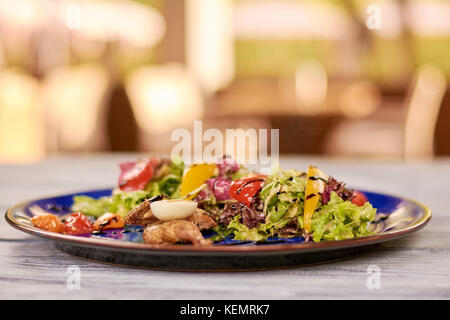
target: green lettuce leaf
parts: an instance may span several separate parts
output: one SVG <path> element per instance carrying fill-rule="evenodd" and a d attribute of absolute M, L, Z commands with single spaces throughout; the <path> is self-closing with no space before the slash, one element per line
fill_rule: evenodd
<path fill-rule="evenodd" d="M 111 197 L 102 197 L 98 199 L 93 198 L 88 196 L 73 196 L 73 204 L 71 208 L 72 212 L 81 212 L 87 215 L 98 217 L 104 213 L 109 211 Z"/>
<path fill-rule="evenodd" d="M 375 217 L 376 211 L 368 201 L 360 207 L 348 201 L 343 200 L 334 192 L 332 192 L 329 202 L 313 214 L 311 228 L 313 235 L 313 240 L 317 242 L 323 239 L 326 240 L 338 240 L 351 239 L 357 237 L 366 236 L 370 234 L 367 228 L 368 223 L 374 221 Z"/>
<path fill-rule="evenodd" d="M 241 217 L 240 215 L 236 215 L 229 224 L 227 228 L 228 234 L 234 234 L 234 240 L 240 240 L 259 241 L 266 240 L 270 236 L 266 229 L 268 229 L 266 224 L 261 224 L 256 228 L 249 228 L 239 221 Z"/>
<path fill-rule="evenodd" d="M 87 196 L 75 196 L 73 199 L 73 203 L 71 210 L 75 212 L 81 212 L 87 215 L 98 217 L 107 212 L 113 212 L 125 216 L 128 212 L 150 196 L 150 192 L 140 190 L 139 191 L 127 192 L 119 192 L 108 197 L 102 197 L 97 199 Z"/>
<path fill-rule="evenodd" d="M 166 164 L 161 168 L 159 173 L 157 177 L 153 177 L 149 184 L 144 188 L 151 193 L 151 197 L 159 195 L 164 194 L 171 198 L 175 199 L 180 197 L 181 184 L 184 167 L 184 162 L 171 162 L 170 165 Z"/>
<path fill-rule="evenodd" d="M 264 204 L 264 211 L 266 215 L 266 224 L 269 229 L 271 234 L 275 234 L 280 229 L 287 225 L 290 222 L 296 219 L 303 213 L 304 191 L 306 184 L 306 179 L 303 172 L 295 170 L 289 170 L 287 171 L 280 171 L 268 177 L 265 185 L 261 191 L 260 196 Z"/>

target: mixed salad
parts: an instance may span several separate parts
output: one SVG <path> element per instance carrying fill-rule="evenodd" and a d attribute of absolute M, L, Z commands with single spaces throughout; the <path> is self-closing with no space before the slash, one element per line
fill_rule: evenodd
<path fill-rule="evenodd" d="M 52 231 L 71 234 L 91 233 L 113 228 L 122 228 L 127 224 L 144 226 L 144 242 L 152 244 L 187 242 L 198 244 L 206 244 L 228 239 L 259 242 L 274 238 L 304 237 L 305 241 L 341 240 L 370 235 L 367 225 L 375 220 L 376 212 L 363 193 L 348 189 L 343 183 L 325 174 L 318 167 L 310 166 L 305 172 L 297 170 L 279 170 L 268 175 L 252 172 L 229 157 L 225 157 L 216 163 L 202 163 L 185 167 L 182 161 L 154 158 L 119 164 L 121 171 L 118 183 L 111 196 L 96 199 L 86 196 L 74 196 L 72 208 L 73 213 L 63 221 L 56 216 L 48 215 L 33 217 L 32 222 L 38 227 Z M 210 229 L 216 232 L 206 240 L 201 231 Z"/>

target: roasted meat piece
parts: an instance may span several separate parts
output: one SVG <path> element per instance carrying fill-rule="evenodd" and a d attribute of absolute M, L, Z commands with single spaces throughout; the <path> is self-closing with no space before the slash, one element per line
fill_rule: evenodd
<path fill-rule="evenodd" d="M 147 199 L 129 212 L 125 218 L 125 223 L 128 225 L 134 225 L 145 226 L 149 224 L 152 224 L 158 221 L 151 211 L 150 207 L 150 203 L 156 201 L 164 199 L 165 198 L 164 194 L 150 199 Z"/>
<path fill-rule="evenodd" d="M 193 222 L 185 220 L 174 220 L 166 222 L 159 222 L 146 227 L 143 234 L 143 239 L 146 244 L 174 244 L 180 242 L 186 242 L 199 245 L 209 244 L 210 240 L 205 240 L 198 228 Z"/>
<path fill-rule="evenodd" d="M 161 200 L 153 198 L 146 200 L 129 212 L 125 218 L 125 223 L 129 225 L 138 225 L 146 227 L 143 234 L 144 242 L 148 244 L 172 244 L 180 242 L 187 242 L 195 244 L 209 244 L 210 241 L 204 239 L 200 231 L 210 229 L 216 225 L 215 220 L 210 217 L 207 211 L 197 208 L 191 216 L 185 220 L 174 220 L 166 222 L 157 219 L 151 211 L 150 205 L 152 201 Z"/>
<path fill-rule="evenodd" d="M 197 208 L 193 215 L 188 218 L 187 220 L 192 222 L 197 226 L 200 231 L 205 230 L 211 229 L 217 225 L 214 219 L 210 217 L 210 216 L 207 211 Z"/>
<path fill-rule="evenodd" d="M 144 226 L 157 224 L 160 221 L 152 214 L 150 207 L 150 203 L 156 200 L 152 199 L 147 199 L 135 208 L 128 213 L 125 218 L 125 223 L 128 225 L 135 225 Z M 209 215 L 205 210 L 200 209 L 196 209 L 193 215 L 186 220 L 193 222 L 200 230 L 206 230 L 216 226 L 216 222 Z"/>

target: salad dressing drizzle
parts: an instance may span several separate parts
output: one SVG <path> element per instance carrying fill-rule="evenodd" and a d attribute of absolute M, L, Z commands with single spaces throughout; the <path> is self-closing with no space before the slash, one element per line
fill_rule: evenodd
<path fill-rule="evenodd" d="M 249 181 L 246 182 L 241 185 L 236 192 L 236 194 L 240 194 L 240 193 L 244 187 L 251 183 L 258 182 L 258 181 L 263 182 L 266 180 L 262 179 L 258 178 L 260 179 L 256 179 Z"/>
<path fill-rule="evenodd" d="M 313 197 L 322 195 L 322 192 L 317 192 L 319 193 L 315 193 L 309 194 L 307 197 L 306 195 L 306 200 L 313 198 Z"/>
<path fill-rule="evenodd" d="M 321 180 L 326 183 L 329 181 L 321 177 L 315 176 L 311 176 L 307 178 L 310 180 L 317 181 L 317 180 Z"/>

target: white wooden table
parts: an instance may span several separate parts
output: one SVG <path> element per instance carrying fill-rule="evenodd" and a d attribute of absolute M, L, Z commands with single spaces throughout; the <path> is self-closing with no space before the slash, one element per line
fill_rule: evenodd
<path fill-rule="evenodd" d="M 321 166 L 323 170 L 359 188 L 396 194 L 416 199 L 430 206 L 434 216 L 426 228 L 406 238 L 386 243 L 376 250 L 345 261 L 309 267 L 270 271 L 222 273 L 198 273 L 168 272 L 127 268 L 86 261 L 58 251 L 53 246 L 51 242 L 28 235 L 10 227 L 2 216 L 0 223 L 0 298 L 89 299 L 108 298 L 131 299 L 304 299 L 310 298 L 323 299 L 331 298 L 394 299 L 450 298 L 450 159 L 438 159 L 433 162 L 415 163 L 339 160 L 298 157 L 286 157 L 281 160 L 282 167 L 304 169 L 311 163 Z M 118 171 L 116 164 L 120 161 L 134 159 L 136 155 L 100 155 L 52 158 L 40 163 L 24 165 L 0 165 L 0 208 L 2 212 L 15 203 L 39 197 L 112 186 L 116 183 Z M 67 287 L 67 267 L 77 265 L 81 272 L 80 290 L 72 290 Z M 367 286 L 367 268 L 373 264 L 380 268 L 381 288 L 369 290 Z"/>

